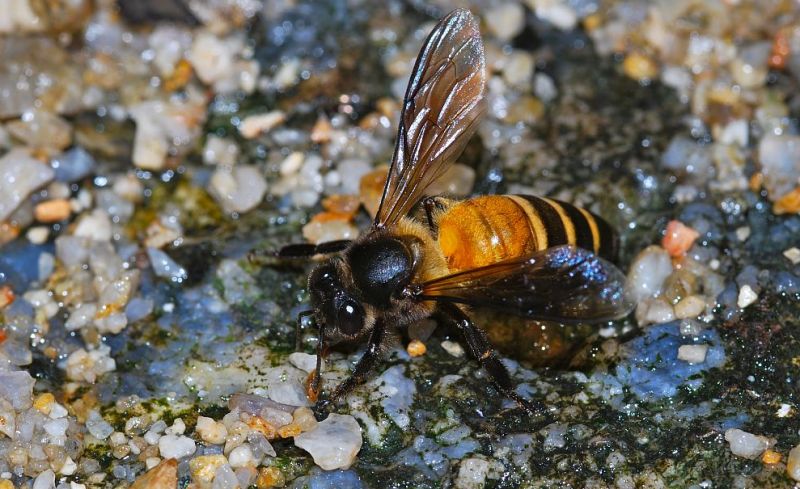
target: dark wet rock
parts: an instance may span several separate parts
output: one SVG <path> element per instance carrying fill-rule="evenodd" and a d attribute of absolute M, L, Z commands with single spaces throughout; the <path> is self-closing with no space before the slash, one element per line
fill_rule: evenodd
<path fill-rule="evenodd" d="M 174 22 L 191 26 L 199 25 L 199 21 L 190 8 L 185 0 L 118 0 L 119 9 L 126 21 L 135 24 L 146 24 L 156 22 Z"/>

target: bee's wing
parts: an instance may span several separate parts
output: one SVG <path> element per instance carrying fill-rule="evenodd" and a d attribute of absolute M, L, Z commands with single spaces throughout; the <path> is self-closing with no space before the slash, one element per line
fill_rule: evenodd
<path fill-rule="evenodd" d="M 478 120 L 484 109 L 485 65 L 483 46 L 477 22 L 468 10 L 458 8 L 441 20 L 429 35 L 418 57 L 405 95 L 394 154 L 374 226 L 379 228 L 391 225 L 407 214 L 422 197 L 426 188 L 435 181 L 461 152 L 476 128 Z"/>
<path fill-rule="evenodd" d="M 418 299 L 465 304 L 476 308 L 485 307 L 529 318 L 558 321 L 564 323 L 607 321 L 625 316 L 636 306 L 627 290 L 625 276 L 616 266 L 588 251 L 568 245 L 546 249 L 525 257 L 511 259 L 433 279 L 418 286 L 416 290 Z"/>

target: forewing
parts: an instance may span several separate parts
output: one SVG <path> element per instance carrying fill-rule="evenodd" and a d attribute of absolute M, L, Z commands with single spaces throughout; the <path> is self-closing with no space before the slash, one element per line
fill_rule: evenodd
<path fill-rule="evenodd" d="M 567 245 L 550 248 L 526 257 L 507 260 L 486 266 L 456 273 L 423 283 L 418 291 L 419 299 L 459 303 L 477 307 L 485 307 L 525 317 L 571 323 L 578 322 L 600 322 L 624 317 L 632 310 L 635 304 L 626 290 L 625 276 L 616 266 L 588 251 Z"/>
<path fill-rule="evenodd" d="M 389 226 L 404 216 L 423 196 L 426 188 L 441 175 L 460 153 L 476 129 L 478 120 L 484 109 L 485 66 L 483 46 L 477 22 L 468 10 L 458 8 L 441 20 L 429 35 L 417 59 L 405 96 L 394 154 L 379 208 L 374 223 L 376 227 Z"/>

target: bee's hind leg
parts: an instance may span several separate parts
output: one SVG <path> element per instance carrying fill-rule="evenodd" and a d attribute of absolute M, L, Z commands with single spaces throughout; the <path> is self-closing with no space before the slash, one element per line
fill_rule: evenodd
<path fill-rule="evenodd" d="M 441 212 L 445 210 L 453 204 L 452 200 L 446 198 L 435 196 L 428 196 L 423 199 L 422 202 L 427 222 L 431 232 L 435 232 L 437 227 L 437 221 L 438 223 L 437 215 L 441 215 Z"/>
<path fill-rule="evenodd" d="M 454 304 L 439 304 L 439 310 L 443 317 L 461 331 L 471 353 L 478 361 L 491 378 L 494 386 L 505 396 L 515 401 L 531 416 L 539 416 L 548 419 L 552 416 L 547 407 L 539 401 L 525 399 L 514 390 L 514 385 L 508 371 L 486 337 L 484 332 L 472 322 L 470 318 Z"/>

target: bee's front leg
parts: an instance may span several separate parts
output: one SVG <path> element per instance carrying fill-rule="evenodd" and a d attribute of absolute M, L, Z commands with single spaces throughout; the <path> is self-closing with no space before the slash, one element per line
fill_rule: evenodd
<path fill-rule="evenodd" d="M 377 365 L 381 357 L 383 349 L 383 344 L 386 338 L 386 332 L 384 322 L 379 319 L 376 323 L 371 332 L 366 351 L 357 363 L 351 375 L 344 381 L 335 388 L 332 394 L 326 398 L 320 398 L 315 404 L 314 409 L 315 415 L 319 421 L 324 419 L 335 402 L 347 394 L 360 383 L 364 382 L 373 368 Z"/>

